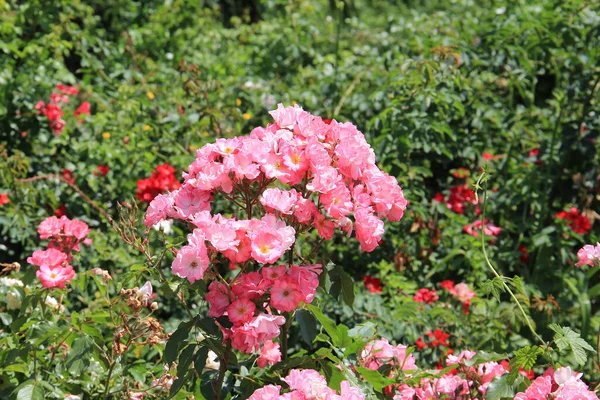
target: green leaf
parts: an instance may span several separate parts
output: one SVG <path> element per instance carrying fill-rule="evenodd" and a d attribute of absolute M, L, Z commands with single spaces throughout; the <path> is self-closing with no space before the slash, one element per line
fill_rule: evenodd
<path fill-rule="evenodd" d="M 200 376 L 201 376 L 206 365 L 206 360 L 207 362 L 209 348 L 206 346 L 204 346 L 199 348 L 199 350 L 195 353 L 194 358 L 194 367 L 199 377 Z"/>
<path fill-rule="evenodd" d="M 469 360 L 466 360 L 465 363 L 466 366 L 472 366 L 489 362 L 496 361 L 504 360 L 508 358 L 508 354 L 501 354 L 493 352 L 478 351 L 474 357 Z"/>
<path fill-rule="evenodd" d="M 16 388 L 12 395 L 18 400 L 44 400 L 45 394 L 43 388 L 37 383 L 33 380 L 28 380 Z"/>
<path fill-rule="evenodd" d="M 340 338 L 338 334 L 337 328 L 334 322 L 329 318 L 322 313 L 320 309 L 311 304 L 307 304 L 306 307 L 317 319 L 330 337 L 332 338 L 333 344 L 337 346 L 340 342 Z"/>
<path fill-rule="evenodd" d="M 363 378 L 370 384 L 371 384 L 376 391 L 381 392 L 383 388 L 395 382 L 393 379 L 387 378 L 382 375 L 377 371 L 362 367 L 356 367 L 356 369 Z"/>
<path fill-rule="evenodd" d="M 179 352 L 179 348 L 184 342 L 188 338 L 190 329 L 191 322 L 181 322 L 177 330 L 172 333 L 166 345 L 164 355 L 165 359 L 165 363 L 170 364 L 176 359 Z"/>
<path fill-rule="evenodd" d="M 12 316 L 10 314 L 6 313 L 0 313 L 0 322 L 1 320 L 3 324 L 7 326 L 11 324 L 13 320 Z"/>
<path fill-rule="evenodd" d="M 586 349 L 587 351 L 596 352 L 585 340 L 581 338 L 579 334 L 568 327 L 562 327 L 556 324 L 552 324 L 548 327 L 555 332 L 553 339 L 560 351 L 564 351 L 568 349 L 572 352 L 576 363 L 583 365 L 587 360 Z"/>
<path fill-rule="evenodd" d="M 511 360 L 511 364 L 517 369 L 522 368 L 526 370 L 530 370 L 534 367 L 537 360 L 538 356 L 544 353 L 544 350 L 538 346 L 526 346 L 521 349 L 515 351 L 513 360 Z M 511 365 L 511 369 L 513 368 Z"/>
<path fill-rule="evenodd" d="M 71 374 L 76 376 L 80 375 L 89 367 L 94 341 L 90 336 L 84 334 L 76 338 L 73 342 L 72 347 L 66 359 L 66 365 Z"/>
<path fill-rule="evenodd" d="M 177 368 L 177 379 L 175 379 L 169 393 L 171 397 L 175 396 L 179 391 L 189 380 L 189 375 L 188 370 L 191 374 L 192 371 L 189 371 L 189 367 L 193 358 L 194 352 L 196 345 L 194 344 L 190 344 L 183 349 L 180 355 Z"/>
<path fill-rule="evenodd" d="M 295 318 L 298 323 L 300 327 L 302 339 L 309 345 L 312 344 L 317 334 L 317 321 L 313 315 L 307 311 L 303 309 L 298 309 L 295 314 Z"/>
<path fill-rule="evenodd" d="M 500 294 L 505 291 L 505 287 L 504 287 L 502 278 L 497 277 L 493 279 L 484 282 L 481 288 L 485 295 L 492 295 L 496 300 L 500 301 Z"/>
<path fill-rule="evenodd" d="M 507 374 L 497 377 L 491 382 L 486 391 L 485 395 L 485 399 L 489 400 L 513 399 L 515 394 L 514 387 L 514 383 L 510 381 L 510 380 Z"/>
<path fill-rule="evenodd" d="M 338 273 L 340 278 L 341 288 L 341 293 L 342 299 L 346 305 L 347 305 L 352 309 L 355 297 L 354 290 L 354 283 L 352 278 L 345 272 L 341 266 L 336 265 L 336 269 Z"/>
<path fill-rule="evenodd" d="M 597 284 L 590 289 L 589 288 L 588 294 L 589 298 L 593 299 L 600 296 L 600 283 L 598 284 Z"/>

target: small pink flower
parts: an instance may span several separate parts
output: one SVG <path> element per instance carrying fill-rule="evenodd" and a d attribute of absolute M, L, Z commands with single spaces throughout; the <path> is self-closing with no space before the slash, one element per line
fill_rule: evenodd
<path fill-rule="evenodd" d="M 314 298 L 317 289 L 319 285 L 319 276 L 322 271 L 322 264 L 317 264 L 313 265 L 301 266 L 291 265 L 288 274 L 296 288 L 300 291 L 302 296 L 301 301 L 307 303 L 311 303 Z"/>
<path fill-rule="evenodd" d="M 257 364 L 260 368 L 264 368 L 268 365 L 266 364 L 273 365 L 277 363 L 281 361 L 282 355 L 280 351 L 280 346 L 278 343 L 274 343 L 270 340 L 267 340 L 263 345 L 261 349 L 261 354 L 257 360 Z"/>
<path fill-rule="evenodd" d="M 287 312 L 295 310 L 300 302 L 303 300 L 303 296 L 297 285 L 288 277 L 282 277 L 275 282 L 271 291 L 271 295 L 270 304 L 276 309 L 282 312 Z"/>
<path fill-rule="evenodd" d="M 52 268 L 47 265 L 42 265 L 36 273 L 42 284 L 46 288 L 54 288 L 52 287 L 64 288 L 66 283 L 70 282 L 75 275 L 75 272 L 72 267 L 73 266 L 67 265 L 64 267 L 58 267 Z"/>
<path fill-rule="evenodd" d="M 356 237 L 360 244 L 362 251 L 369 252 L 373 251 L 379 244 L 380 239 L 384 232 L 384 223 L 369 210 L 365 208 L 361 208 L 355 211 L 355 221 Z"/>
<path fill-rule="evenodd" d="M 240 242 L 237 238 L 236 230 L 229 224 L 214 224 L 206 233 L 207 238 L 211 243 L 213 247 L 220 252 L 223 252 L 229 250 L 236 250 Z"/>
<path fill-rule="evenodd" d="M 46 250 L 35 250 L 31 257 L 28 257 L 27 262 L 31 264 L 52 269 L 57 268 L 62 266 L 66 263 L 68 259 L 68 255 L 54 248 L 50 248 Z"/>
<path fill-rule="evenodd" d="M 578 267 L 586 265 L 591 266 L 595 266 L 600 265 L 600 243 L 597 243 L 596 246 L 590 245 L 586 245 L 577 252 L 578 262 L 574 265 Z"/>
<path fill-rule="evenodd" d="M 277 280 L 286 274 L 287 269 L 285 265 L 281 265 L 277 267 L 263 267 L 260 272 L 263 278 L 264 279 L 272 282 Z"/>
<path fill-rule="evenodd" d="M 187 278 L 190 283 L 192 283 L 203 278 L 204 272 L 208 269 L 209 261 L 206 246 L 202 243 L 195 246 L 184 246 L 178 253 L 172 265 L 172 272 L 182 278 Z"/>
<path fill-rule="evenodd" d="M 519 393 L 515 395 L 515 400 L 535 400 L 546 399 L 552 391 L 552 378 L 549 376 L 540 376 L 534 380 L 525 392 Z"/>
<path fill-rule="evenodd" d="M 144 221 L 144 225 L 148 227 L 156 224 L 162 221 L 166 218 L 168 213 L 171 211 L 174 204 L 174 200 L 171 196 L 163 194 L 158 194 L 150 203 L 148 209 L 146 213 Z"/>
<path fill-rule="evenodd" d="M 41 240 L 47 239 L 53 236 L 56 236 L 60 234 L 64 225 L 64 220 L 53 216 L 47 218 L 39 224 L 39 225 L 37 230 Z"/>
<path fill-rule="evenodd" d="M 463 231 L 475 237 L 479 236 L 479 230 L 481 232 L 482 222 L 479 218 L 471 224 L 466 225 L 463 227 Z M 503 229 L 498 227 L 491 223 L 490 224 L 486 218 L 483 228 L 483 233 L 488 236 L 493 236 L 498 237 L 502 230 Z"/>
<path fill-rule="evenodd" d="M 208 292 L 205 297 L 206 300 L 209 304 L 209 309 L 208 316 L 215 318 L 222 316 L 230 305 L 230 301 L 229 292 L 226 285 L 220 282 L 212 281 L 208 288 Z"/>
<path fill-rule="evenodd" d="M 333 221 L 328 220 L 325 216 L 318 212 L 315 212 L 313 220 L 315 227 L 319 235 L 323 238 L 330 241 L 333 236 L 335 228 Z"/>
<path fill-rule="evenodd" d="M 247 299 L 237 299 L 231 303 L 227 309 L 228 315 L 229 320 L 235 325 L 240 325 L 246 322 L 248 322 L 253 318 L 256 307 L 253 302 Z"/>
<path fill-rule="evenodd" d="M 264 191 L 261 196 L 260 199 L 261 204 L 265 206 L 268 212 L 275 210 L 283 214 L 292 214 L 295 205 L 299 195 L 295 190 L 285 191 L 275 188 L 269 188 Z"/>
<path fill-rule="evenodd" d="M 247 273 L 242 273 L 236 278 L 231 287 L 233 293 L 237 296 L 241 298 L 252 299 L 258 299 L 265 293 L 266 289 L 263 283 L 263 279 L 260 273 L 255 271 Z"/>
<path fill-rule="evenodd" d="M 280 396 L 281 387 L 277 385 L 278 386 L 272 385 L 268 385 L 256 390 L 247 400 L 279 400 Z"/>
<path fill-rule="evenodd" d="M 260 232 L 252 237 L 252 257 L 257 261 L 264 264 L 271 264 L 277 261 L 283 254 L 285 250 L 281 241 L 279 235 L 267 231 L 265 232 Z"/>
<path fill-rule="evenodd" d="M 466 283 L 460 283 L 447 290 L 452 294 L 452 295 L 460 301 L 464 303 L 469 301 L 473 298 L 476 297 L 476 293 L 472 290 L 469 287 Z"/>

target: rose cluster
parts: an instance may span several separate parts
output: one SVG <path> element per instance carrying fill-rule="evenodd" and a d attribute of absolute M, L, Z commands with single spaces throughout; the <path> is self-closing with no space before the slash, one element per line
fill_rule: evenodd
<path fill-rule="evenodd" d="M 587 385 L 581 381 L 582 373 L 573 372 L 570 367 L 560 367 L 555 372 L 552 368 L 548 368 L 543 375 L 535 379 L 529 387 L 525 391 L 516 395 L 515 400 L 529 400 L 552 399 L 577 400 L 597 400 L 598 398 L 595 392 L 589 390 Z"/>
<path fill-rule="evenodd" d="M 354 230 L 363 251 L 372 251 L 377 247 L 384 230 L 382 218 L 397 222 L 402 218 L 407 202 L 395 178 L 382 171 L 376 166 L 374 153 L 361 132 L 352 123 L 339 123 L 334 120 L 327 124 L 321 118 L 304 111 L 298 106 L 286 108 L 279 104 L 278 110 L 270 112 L 276 123 L 254 129 L 249 136 L 218 140 L 199 149 L 195 160 L 184 174 L 184 183 L 179 190 L 157 197 L 151 202 L 145 221 L 147 226 L 156 224 L 167 217 L 186 220 L 198 226 L 208 220 L 201 212 L 209 210 L 213 194 L 219 192 L 245 209 L 250 220 L 227 220 L 217 215 L 215 223 L 226 225 L 228 235 L 235 229 L 236 239 L 230 239 L 229 243 L 237 241 L 242 247 L 249 243 L 252 247 L 252 257 L 260 263 L 274 263 L 293 242 L 297 229 L 303 231 L 313 228 L 325 239 L 331 239 L 336 227 L 349 234 Z M 260 220 L 252 219 L 252 212 L 258 207 L 268 215 Z M 267 187 L 276 182 L 291 186 L 288 190 Z M 237 248 L 229 248 L 238 253 Z"/>
<path fill-rule="evenodd" d="M 60 103 L 67 104 L 70 102 L 69 96 L 76 95 L 79 93 L 79 89 L 75 87 L 59 84 L 55 86 L 58 92 L 53 92 L 50 96 L 50 100 L 48 104 L 41 100 L 36 103 L 35 108 L 39 114 L 45 115 L 48 119 L 50 123 L 50 127 L 56 135 L 60 135 L 66 124 L 62 117 L 64 113 Z M 90 115 L 90 102 L 82 102 L 74 112 L 74 116 L 78 118 L 82 115 Z"/>
<path fill-rule="evenodd" d="M 85 222 L 78 220 L 71 220 L 65 216 L 58 218 L 53 216 L 42 221 L 38 227 L 38 233 L 42 240 L 48 240 L 48 248 L 45 250 L 38 250 L 34 251 L 31 257 L 28 257 L 27 262 L 40 267 L 36 274 L 45 288 L 51 288 L 55 287 L 64 288 L 66 283 L 71 281 L 75 274 L 73 267 L 69 264 L 72 260 L 72 251 L 80 251 L 80 244 L 82 243 L 87 245 L 91 244 L 91 240 L 86 237 L 90 231 L 88 226 Z"/>
<path fill-rule="evenodd" d="M 265 365 L 267 360 L 271 365 L 280 360 L 279 346 L 270 341 L 280 335 L 279 327 L 285 323 L 285 317 L 281 315 L 274 315 L 274 310 L 283 313 L 295 310 L 301 302 L 306 303 L 312 302 L 319 283 L 318 277 L 321 272 L 321 265 L 300 266 L 292 265 L 288 268 L 284 265 L 276 267 L 264 267 L 258 272 L 240 273 L 230 285 L 216 281 L 210 284 L 206 299 L 210 306 L 208 315 L 214 318 L 226 315 L 232 326 L 228 328 L 222 328 L 226 338 L 230 338 L 232 342 L 232 347 L 247 353 L 255 352 L 263 344 L 261 358 L 258 363 Z"/>
<path fill-rule="evenodd" d="M 455 367 L 435 377 L 422 378 L 417 385 L 410 386 L 405 383 L 394 384 L 385 388 L 385 392 L 396 400 L 419 400 L 442 399 L 467 400 L 474 398 L 474 392 L 478 393 L 485 398 L 485 394 L 489 386 L 495 378 L 510 372 L 509 364 L 505 361 L 499 363 L 494 361 L 471 365 L 466 363 L 477 354 L 473 351 L 466 350 L 457 355 L 449 354 L 446 359 L 446 367 Z M 586 399 L 598 399 L 595 393 L 588 390 L 587 385 L 580 380 L 582 374 L 575 373 L 568 367 L 562 367 L 554 371 L 551 367 L 540 377 L 534 380 L 525 392 L 516 394 L 515 399 L 524 400 L 557 399 L 573 400 Z M 361 353 L 360 364 L 367 368 L 375 370 L 388 363 L 393 367 L 389 377 L 395 379 L 402 379 L 405 375 L 410 377 L 416 373 L 417 369 L 414 356 L 406 353 L 406 347 L 401 345 L 393 346 L 385 338 L 369 343 Z M 532 380 L 534 376 L 532 371 L 525 371 L 521 369 L 519 373 Z M 398 370 L 404 370 L 404 375 L 399 375 Z"/>
<path fill-rule="evenodd" d="M 361 392 L 359 388 L 354 387 L 347 381 L 340 382 L 340 394 L 328 387 L 326 379 L 316 371 L 311 369 L 307 369 L 301 370 L 295 369 L 290 371 L 287 377 L 282 379 L 288 386 L 290 390 L 282 395 L 281 393 L 282 387 L 278 385 L 268 385 L 255 391 L 249 398 L 249 400 L 307 400 L 311 399 L 328 400 L 364 400 L 365 396 Z"/>
<path fill-rule="evenodd" d="M 226 341 L 230 341 L 232 347 L 245 353 L 261 352 L 257 362 L 261 367 L 281 361 L 279 344 L 273 342 L 286 320 L 285 314 L 294 310 L 302 303 L 311 303 L 319 283 L 320 265 L 293 265 L 294 245 L 298 236 L 313 229 L 325 240 L 331 239 L 335 230 L 339 229 L 349 235 L 354 231 L 363 251 L 373 251 L 377 246 L 384 231 L 382 217 L 395 222 L 401 218 L 408 204 L 395 178 L 383 172 L 376 166 L 374 153 L 361 132 L 351 123 L 327 122 L 296 107 L 279 106 L 272 114 L 275 123 L 254 129 L 249 136 L 218 140 L 197 150 L 197 156 L 183 175 L 184 181 L 179 188 L 167 187 L 177 182 L 162 177 L 171 176 L 173 171 L 161 165 L 149 180 L 138 184 L 138 199 L 150 202 L 144 222 L 146 226 L 153 226 L 169 218 L 185 221 L 194 228 L 187 238 L 187 243 L 177 252 L 171 268 L 174 274 L 192 283 L 208 275 L 214 277 L 218 269 L 207 270 L 222 260 L 234 267 L 241 266 L 242 270 L 232 281 L 215 279 L 209 284 L 206 299 L 210 305 L 209 316 L 218 319 Z M 214 195 L 223 196 L 237 210 L 231 218 L 211 212 Z M 290 265 L 273 266 L 286 252 L 290 252 Z M 239 218 L 243 212 L 247 219 Z M 168 189 L 171 193 L 159 194 Z"/>
<path fill-rule="evenodd" d="M 165 163 L 156 167 L 149 178 L 137 180 L 137 192 L 136 194 L 139 201 L 149 203 L 158 195 L 167 191 L 179 189 L 180 185 L 175 175 L 175 169 L 169 164 Z M 104 172 L 98 166 L 98 170 L 105 176 L 108 171 Z"/>

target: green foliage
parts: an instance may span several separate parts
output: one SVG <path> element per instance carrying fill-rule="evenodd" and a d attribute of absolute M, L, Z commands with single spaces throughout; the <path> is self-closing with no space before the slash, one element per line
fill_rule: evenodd
<path fill-rule="evenodd" d="M 574 361 L 579 365 L 585 364 L 587 357 L 586 351 L 595 352 L 594 348 L 589 345 L 585 340 L 581 338 L 579 334 L 568 327 L 562 327 L 556 324 L 552 324 L 548 327 L 555 333 L 553 338 L 554 342 L 560 351 L 570 350 L 572 353 Z"/>
<path fill-rule="evenodd" d="M 0 194 L 8 193 L 11 203 L 0 205 L 0 264 L 19 263 L 21 272 L 5 272 L 24 286 L 0 285 L 0 396 L 20 399 L 63 398 L 69 393 L 87 398 L 123 398 L 166 373 L 177 376 L 170 396 L 214 398 L 217 374 L 208 354 L 229 360 L 233 370 L 224 379 L 223 397 L 245 398 L 263 384 L 278 383 L 282 371 L 297 367 L 318 368 L 336 389 L 344 378 L 374 397 L 390 382 L 386 373 L 359 368 L 357 375 L 342 361 L 357 364 L 365 344 L 379 337 L 413 346 L 421 338 L 428 346 L 414 353 L 424 378 L 452 350 L 478 350 L 470 365 L 510 358 L 511 373 L 491 382 L 486 399 L 512 398 L 529 383 L 518 375 L 519 367 L 541 373 L 546 366 L 577 364 L 587 380 L 596 380 L 594 361 L 586 356 L 597 344 L 600 319 L 598 269 L 574 268 L 575 252 L 584 244 L 598 241 L 599 180 L 600 20 L 594 2 L 579 0 L 493 1 L 264 1 L 246 9 L 236 2 L 58 0 L 54 2 L 0 0 Z M 278 102 L 297 103 L 316 115 L 355 123 L 371 143 L 380 167 L 399 179 L 411 207 L 399 224 L 388 224 L 379 249 L 362 254 L 354 238 L 337 237 L 320 245 L 316 256 L 324 268 L 316 302 L 296 311 L 289 325 L 290 358 L 269 369 L 256 368 L 256 358 L 227 350 L 220 327 L 206 315 L 205 282 L 189 286 L 169 271 L 173 253 L 185 240 L 186 227 L 175 224 L 171 233 L 146 232 L 140 221 L 145 206 L 135 200 L 138 180 L 148 177 L 157 165 L 170 162 L 179 172 L 193 160 L 196 149 L 218 138 L 244 134 L 269 120 L 268 113 Z M 42 290 L 27 257 L 40 246 L 35 227 L 64 204 L 67 215 L 90 224 L 92 244 L 75 257 L 79 275 L 67 289 Z M 451 188 L 473 185 L 482 167 L 487 171 L 488 199 L 486 218 L 503 229 L 499 237 L 484 237 L 489 257 L 505 276 L 493 278 L 485 264 L 480 240 L 463 231 L 479 217 L 476 205 L 469 202 L 461 214 L 446 207 Z M 65 130 L 58 136 L 34 107 L 39 100 L 46 102 L 58 83 L 77 85 L 81 91 L 64 108 Z M 148 279 L 154 285 L 158 310 L 135 313 L 120 291 L 142 285 Z M 594 223 L 589 233 L 577 233 L 555 213 L 575 206 Z M 151 317 L 162 327 L 159 343 L 150 345 L 127 334 L 118 339 L 125 327 L 143 330 Z M 503 285 L 511 287 L 539 336 L 554 339 L 555 351 L 539 346 Z M 21 179 L 60 173 L 65 169 L 73 171 L 75 183 L 98 207 L 83 199 L 73 188 L 54 178 L 27 182 Z M 445 280 L 465 283 L 477 293 L 467 306 L 439 284 Z M 420 288 L 436 289 L 439 299 L 429 305 L 412 299 Z M 98 208 L 125 225 L 130 244 L 113 230 Z M 361 282 L 365 274 L 382 280 L 381 294 L 369 292 Z M 73 112 L 84 101 L 91 103 L 91 114 L 80 123 Z M 431 345 L 435 329 L 448 333 L 448 345 Z M 95 267 L 108 271 L 114 280 L 109 283 L 88 272 Z M 95 173 L 102 164 L 111 167 L 106 176 Z M 468 177 L 452 175 L 466 167 Z M 148 396 L 162 397 L 164 393 L 150 390 Z M 446 201 L 431 201 L 440 192 Z"/>

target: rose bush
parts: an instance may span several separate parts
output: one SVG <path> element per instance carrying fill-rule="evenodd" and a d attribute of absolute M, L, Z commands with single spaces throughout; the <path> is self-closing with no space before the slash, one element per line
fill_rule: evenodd
<path fill-rule="evenodd" d="M 598 332 L 598 179 L 598 16 L 593 4 L 584 1 L 511 3 L 342 1 L 252 2 L 86 2 L 22 3 L 10 0 L 1 4 L 0 142 L 0 398 L 280 398 L 510 399 L 597 398 Z"/>

